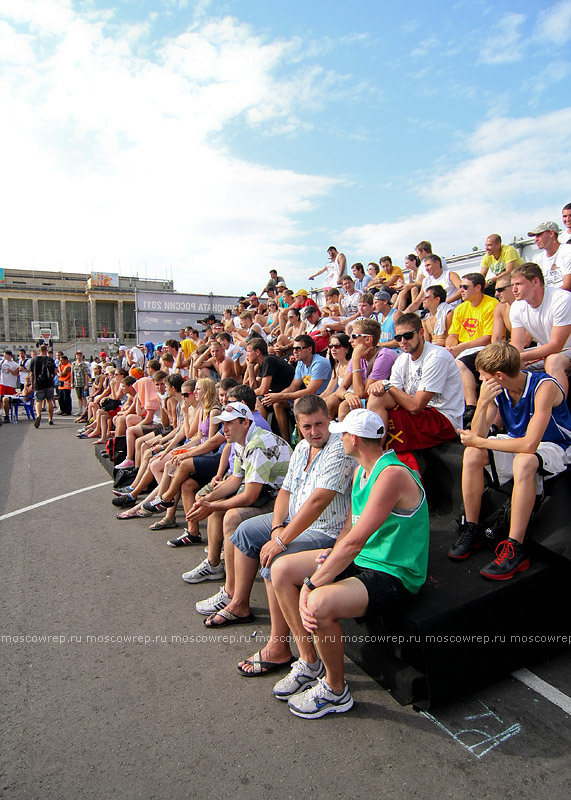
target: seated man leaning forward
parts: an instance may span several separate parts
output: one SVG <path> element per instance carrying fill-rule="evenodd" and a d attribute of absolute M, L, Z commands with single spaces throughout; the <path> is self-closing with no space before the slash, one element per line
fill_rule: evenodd
<path fill-rule="evenodd" d="M 285 480 L 276 499 L 273 512 L 245 522 L 239 526 L 233 536 L 225 541 L 226 565 L 226 584 L 218 594 L 195 605 L 199 613 L 214 614 L 210 625 L 216 626 L 226 618 L 219 608 L 239 618 L 250 616 L 250 593 L 260 562 L 267 592 L 271 619 L 271 630 L 268 642 L 262 650 L 239 664 L 239 672 L 246 677 L 255 677 L 289 666 L 292 660 L 288 642 L 289 629 L 282 616 L 270 583 L 270 568 L 283 554 L 332 546 L 346 520 L 350 504 L 350 488 L 356 461 L 345 454 L 340 437 L 329 433 L 329 418 L 326 403 L 314 394 L 297 400 L 295 411 L 298 427 L 303 437 L 293 454 Z"/>
<path fill-rule="evenodd" d="M 497 558 L 479 572 L 484 577 L 496 580 L 506 580 L 531 566 L 523 542 L 537 495 L 542 496 L 544 479 L 551 478 L 564 470 L 571 461 L 571 417 L 562 387 L 553 377 L 543 372 L 521 371 L 520 354 L 514 346 L 503 341 L 490 344 L 477 355 L 476 364 L 482 379 L 482 386 L 471 429 L 460 431 L 461 440 L 465 447 L 462 475 L 462 489 L 465 511 L 459 537 L 447 553 L 450 558 L 458 561 L 466 559 L 482 543 L 482 527 L 478 524 L 484 485 L 484 468 L 491 474 L 498 486 L 514 477 L 509 538 L 500 543 L 496 550 Z M 508 434 L 488 437 L 488 432 L 498 409 Z"/>
<path fill-rule="evenodd" d="M 290 405 L 297 399 L 307 395 L 322 394 L 327 387 L 331 376 L 332 368 L 329 360 L 315 353 L 315 343 L 311 336 L 302 334 L 294 338 L 293 357 L 296 362 L 294 378 L 291 384 L 285 389 L 280 392 L 269 392 L 262 397 L 262 404 L 267 408 L 273 406 L 280 430 L 286 430 Z"/>
<path fill-rule="evenodd" d="M 225 568 L 220 558 L 222 541 L 221 533 L 228 538 L 243 520 L 271 511 L 276 496 L 283 483 L 287 472 L 291 454 L 291 447 L 278 436 L 255 425 L 253 415 L 248 406 L 240 402 L 230 402 L 213 421 L 222 423 L 224 436 L 228 444 L 235 443 L 235 456 L 232 476 L 216 486 L 210 494 L 197 499 L 186 516 L 189 522 L 197 522 L 213 515 L 218 516 L 218 525 L 208 527 L 209 541 L 208 556 L 199 565 L 182 576 L 186 583 L 196 583 L 224 578 Z M 211 619 L 204 621 L 208 628 L 253 621 L 252 615 L 242 618 L 226 612 L 217 625 Z M 226 548 L 226 564 L 231 563 L 232 553 Z"/>
<path fill-rule="evenodd" d="M 359 463 L 353 482 L 350 515 L 333 548 L 314 553 L 308 552 L 285 555 L 272 567 L 272 581 L 281 610 L 295 637 L 300 653 L 289 674 L 274 686 L 274 697 L 288 701 L 289 710 L 297 716 L 309 719 L 349 710 L 354 703 L 344 677 L 344 647 L 339 619 L 354 617 L 361 623 L 369 615 L 377 616 L 393 608 L 419 590 L 426 578 L 429 540 L 429 518 L 425 494 L 419 479 L 411 470 L 400 462 L 393 451 L 383 452 L 384 424 L 378 415 L 366 409 L 358 409 L 350 412 L 342 422 L 329 424 L 330 432 L 341 433 L 345 452 L 355 457 Z"/>
<path fill-rule="evenodd" d="M 378 381 L 369 387 L 369 396 L 367 407 L 380 415 L 388 432 L 386 446 L 400 452 L 426 448 L 456 438 L 464 410 L 464 402 L 461 376 L 454 358 L 446 349 L 425 341 L 421 320 L 415 313 L 405 313 L 395 323 L 395 338 L 403 352 L 393 364 L 390 380 Z"/>

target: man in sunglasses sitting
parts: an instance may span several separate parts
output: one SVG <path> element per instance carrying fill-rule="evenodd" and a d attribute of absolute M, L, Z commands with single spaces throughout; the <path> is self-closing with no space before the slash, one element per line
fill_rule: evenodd
<path fill-rule="evenodd" d="M 464 427 L 470 424 L 475 411 L 479 386 L 481 382 L 475 366 L 477 353 L 491 342 L 494 318 L 494 310 L 498 303 L 496 299 L 484 294 L 485 286 L 485 277 L 479 273 L 470 273 L 463 276 L 460 288 L 462 303 L 455 309 L 445 346 L 457 360 L 462 380 L 466 410 L 464 414 Z"/>
<path fill-rule="evenodd" d="M 380 380 L 370 386 L 367 407 L 379 414 L 382 418 L 388 433 L 386 447 L 394 449 L 396 453 L 425 448 L 455 439 L 462 420 L 464 405 L 461 376 L 454 357 L 447 349 L 425 341 L 421 320 L 415 313 L 404 313 L 395 323 L 395 339 L 403 351 L 393 364 L 390 380 Z"/>

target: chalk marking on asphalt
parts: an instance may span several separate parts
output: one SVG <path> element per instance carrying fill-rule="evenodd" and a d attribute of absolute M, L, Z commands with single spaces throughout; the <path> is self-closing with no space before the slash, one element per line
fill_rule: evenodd
<path fill-rule="evenodd" d="M 527 669 L 523 668 L 512 673 L 512 676 L 537 693 L 566 712 L 567 714 L 571 715 L 571 698 Z"/>
<path fill-rule="evenodd" d="M 426 711 L 420 713 L 445 732 L 462 747 L 479 759 L 495 748 L 501 743 L 521 732 L 521 725 L 516 723 L 507 728 L 491 734 L 485 727 L 496 724 L 503 725 L 504 721 L 481 701 L 476 701 L 485 709 L 484 713 L 466 716 L 464 721 L 471 722 L 481 720 L 480 727 L 468 727 L 454 732 L 434 716 Z M 466 743 L 476 736 L 476 740 L 471 744 Z M 468 741 L 463 741 L 463 737 Z"/>
<path fill-rule="evenodd" d="M 10 518 L 35 509 L 51 503 L 71 497 L 81 493 L 102 487 L 113 483 L 113 481 L 109 480 L 108 481 L 80 489 L 49 499 L 30 505 L 18 510 L 0 516 L 0 521 Z"/>

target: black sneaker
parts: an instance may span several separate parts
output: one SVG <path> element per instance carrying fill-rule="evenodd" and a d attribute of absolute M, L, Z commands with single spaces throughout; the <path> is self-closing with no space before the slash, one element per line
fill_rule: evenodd
<path fill-rule="evenodd" d="M 121 507 L 125 508 L 133 506 L 137 503 L 136 499 L 129 494 L 125 494 L 112 498 L 112 504 L 117 507 Z"/>
<path fill-rule="evenodd" d="M 186 529 L 183 535 L 175 539 L 167 541 L 168 546 L 174 547 L 178 547 L 189 546 L 195 544 L 199 544 L 203 541 L 201 535 L 192 535 Z"/>
<path fill-rule="evenodd" d="M 34 421 L 33 425 L 37 430 L 40 426 L 41 420 L 41 415 L 38 415 Z"/>
<path fill-rule="evenodd" d="M 473 551 L 481 547 L 483 539 L 483 533 L 480 525 L 470 522 L 466 522 L 461 525 L 459 535 L 456 541 L 450 548 L 447 554 L 450 559 L 458 561 L 467 559 Z"/>
<path fill-rule="evenodd" d="M 495 580 L 506 580 L 510 579 L 518 572 L 527 570 L 530 566 L 530 560 L 527 555 L 523 544 L 512 538 L 509 538 L 499 543 L 496 549 L 496 559 L 481 570 L 480 573 L 483 577 Z"/>

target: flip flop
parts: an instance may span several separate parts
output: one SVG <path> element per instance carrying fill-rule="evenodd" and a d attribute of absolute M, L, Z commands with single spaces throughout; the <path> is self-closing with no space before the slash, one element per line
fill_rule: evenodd
<path fill-rule="evenodd" d="M 223 609 L 209 616 L 205 619 L 203 621 L 204 626 L 208 628 L 221 628 L 238 624 L 247 624 L 251 623 L 255 620 L 255 616 L 251 613 L 245 617 L 239 617 L 224 609 Z M 212 621 L 215 616 L 219 616 L 223 617 L 224 621 L 216 624 L 212 624 Z"/>
<path fill-rule="evenodd" d="M 288 661 L 279 663 L 275 662 L 267 661 L 261 659 L 261 651 L 259 651 L 251 657 L 245 660 L 245 662 L 252 665 L 254 669 L 251 671 L 244 670 L 242 666 L 238 664 L 237 669 L 240 674 L 245 677 L 259 677 L 289 667 L 297 659 L 293 655 Z"/>

